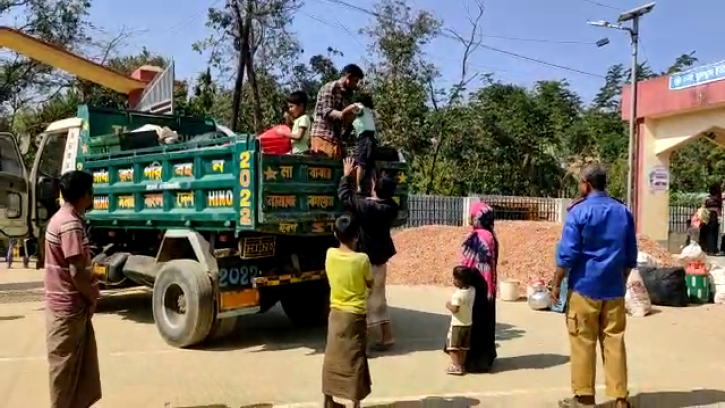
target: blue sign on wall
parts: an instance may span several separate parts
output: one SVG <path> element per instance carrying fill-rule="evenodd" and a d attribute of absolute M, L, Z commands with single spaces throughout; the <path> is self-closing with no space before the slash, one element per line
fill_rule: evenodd
<path fill-rule="evenodd" d="M 700 85 L 716 81 L 725 80 L 725 60 L 717 63 L 691 69 L 687 71 L 673 74 L 669 78 L 669 86 L 670 90 L 677 90 Z"/>

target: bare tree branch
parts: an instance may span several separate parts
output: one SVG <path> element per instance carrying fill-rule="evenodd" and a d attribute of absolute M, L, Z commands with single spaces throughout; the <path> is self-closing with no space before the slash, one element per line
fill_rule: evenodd
<path fill-rule="evenodd" d="M 470 76 L 468 75 L 469 61 L 473 53 L 479 48 L 482 43 L 482 36 L 480 24 L 485 11 L 485 7 L 482 0 L 473 0 L 476 7 L 475 15 L 471 12 L 469 3 L 463 4 L 467 11 L 467 18 L 471 26 L 471 30 L 469 35 L 465 37 L 455 31 L 450 29 L 446 30 L 449 34 L 458 39 L 464 49 L 462 54 L 460 66 L 460 75 L 458 84 L 454 86 L 454 90 L 449 96 L 449 104 L 458 99 L 462 90 L 476 78 L 477 74 Z"/>
<path fill-rule="evenodd" d="M 449 93 L 447 102 L 444 109 L 449 109 L 458 101 L 462 98 L 462 93 L 466 88 L 478 75 L 468 76 L 469 60 L 473 53 L 479 48 L 482 43 L 481 23 L 485 10 L 485 6 L 482 0 L 473 0 L 476 8 L 475 13 L 472 13 L 469 7 L 469 3 L 464 3 L 471 28 L 470 35 L 465 37 L 453 30 L 448 29 L 447 32 L 459 40 L 464 49 L 461 58 L 459 82 L 455 85 Z M 433 186 L 436 163 L 441 149 L 444 143 L 446 134 L 445 130 L 446 124 L 446 117 L 444 113 L 438 127 L 437 138 L 428 177 L 428 182 L 426 188 L 426 194 L 429 194 Z M 429 81 L 429 89 L 434 110 L 440 112 L 435 95 L 435 90 L 431 81 Z"/>

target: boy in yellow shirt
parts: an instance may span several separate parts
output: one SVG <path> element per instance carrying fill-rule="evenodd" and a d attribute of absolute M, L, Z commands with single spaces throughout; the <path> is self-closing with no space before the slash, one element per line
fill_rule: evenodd
<path fill-rule="evenodd" d="M 366 254 L 355 252 L 359 225 L 350 216 L 344 215 L 336 220 L 334 228 L 335 235 L 340 244 L 338 248 L 330 248 L 327 252 L 325 267 L 330 287 L 330 310 L 327 339 L 323 368 L 322 388 L 325 408 L 344 406 L 334 401 L 333 397 L 346 399 L 352 402 L 354 407 L 360 407 L 360 401 L 371 393 L 371 382 L 366 353 L 366 342 L 367 328 L 366 315 L 367 293 L 373 282 L 369 260 Z"/>

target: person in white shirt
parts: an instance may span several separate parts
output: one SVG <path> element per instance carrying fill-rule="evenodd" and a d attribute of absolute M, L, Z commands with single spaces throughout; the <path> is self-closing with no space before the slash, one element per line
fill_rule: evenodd
<path fill-rule="evenodd" d="M 369 186 L 376 175 L 375 163 L 376 159 L 377 144 L 376 125 L 376 114 L 374 107 L 372 95 L 368 93 L 360 93 L 356 98 L 356 102 L 348 106 L 342 113 L 352 113 L 352 128 L 355 132 L 357 140 L 355 163 L 357 167 L 357 178 L 358 192 L 365 197 L 372 195 Z"/>
<path fill-rule="evenodd" d="M 456 266 L 453 271 L 453 281 L 454 285 L 457 289 L 453 294 L 450 300 L 446 303 L 446 307 L 451 313 L 451 322 L 447 337 L 445 351 L 451 356 L 451 364 L 447 369 L 447 373 L 453 375 L 462 375 L 465 373 L 464 366 L 465 366 L 466 354 L 470 347 L 471 337 L 472 314 L 475 296 L 475 289 L 471 284 L 475 271 L 467 267 L 461 266 Z"/>

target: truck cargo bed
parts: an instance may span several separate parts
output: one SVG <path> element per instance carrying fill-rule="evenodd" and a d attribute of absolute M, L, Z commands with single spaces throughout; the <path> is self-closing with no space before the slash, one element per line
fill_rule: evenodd
<path fill-rule="evenodd" d="M 94 205 L 87 215 L 88 222 L 93 226 L 117 228 L 166 229 L 173 228 L 191 228 L 210 231 L 228 229 L 238 232 L 251 231 L 298 235 L 331 234 L 332 220 L 345 211 L 337 196 L 338 183 L 342 173 L 342 163 L 322 157 L 301 155 L 267 155 L 260 152 L 257 140 L 250 136 L 232 137 L 125 151 L 104 152 L 84 156 L 83 166 L 94 176 Z M 400 222 L 406 218 L 408 189 L 405 163 L 387 162 L 378 164 L 381 169 L 399 179 L 399 185 L 395 198 L 401 206 Z"/>

